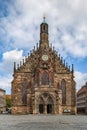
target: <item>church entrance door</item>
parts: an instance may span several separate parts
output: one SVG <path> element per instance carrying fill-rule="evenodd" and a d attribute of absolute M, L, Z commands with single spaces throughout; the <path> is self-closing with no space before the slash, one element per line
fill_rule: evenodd
<path fill-rule="evenodd" d="M 52 104 L 47 104 L 47 113 L 50 114 L 52 113 Z"/>
<path fill-rule="evenodd" d="M 53 100 L 49 93 L 41 93 L 43 94 L 39 96 L 41 97 L 37 97 L 40 99 L 36 101 L 39 101 L 37 102 L 38 106 L 36 109 L 38 110 L 38 113 L 43 114 L 50 114 L 54 113 L 54 105 Z"/>
<path fill-rule="evenodd" d="M 39 104 L 39 111 L 42 115 L 43 113 L 44 108 L 43 110 L 44 107 L 43 104 Z"/>

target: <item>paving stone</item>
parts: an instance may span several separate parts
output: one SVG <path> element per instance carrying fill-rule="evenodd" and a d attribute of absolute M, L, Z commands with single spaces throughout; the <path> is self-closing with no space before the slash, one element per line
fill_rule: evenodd
<path fill-rule="evenodd" d="M 0 115 L 0 130 L 87 130 L 87 116 L 85 115 L 76 115 L 78 116 L 72 115 Z"/>

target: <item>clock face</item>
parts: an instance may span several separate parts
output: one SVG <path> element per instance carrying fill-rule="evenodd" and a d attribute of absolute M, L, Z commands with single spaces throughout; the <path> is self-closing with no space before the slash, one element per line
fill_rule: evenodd
<path fill-rule="evenodd" d="M 48 60 L 48 56 L 46 55 L 42 55 L 42 60 L 47 61 Z"/>

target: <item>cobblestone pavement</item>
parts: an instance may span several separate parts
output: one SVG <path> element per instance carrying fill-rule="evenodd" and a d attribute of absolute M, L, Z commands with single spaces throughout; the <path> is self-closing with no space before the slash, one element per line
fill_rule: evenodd
<path fill-rule="evenodd" d="M 77 116 L 73 115 L 18 115 L 20 116 L 16 115 L 0 115 L 0 130 L 87 130 L 87 116 L 85 115 L 75 115 Z"/>

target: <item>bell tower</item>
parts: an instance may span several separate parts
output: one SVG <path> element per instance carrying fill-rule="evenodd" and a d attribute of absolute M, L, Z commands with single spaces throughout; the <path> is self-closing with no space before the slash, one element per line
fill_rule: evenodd
<path fill-rule="evenodd" d="M 45 49 L 43 48 L 48 48 L 49 46 L 48 33 L 48 25 L 45 20 L 47 18 L 43 17 L 43 21 L 40 26 L 40 48 Z"/>

